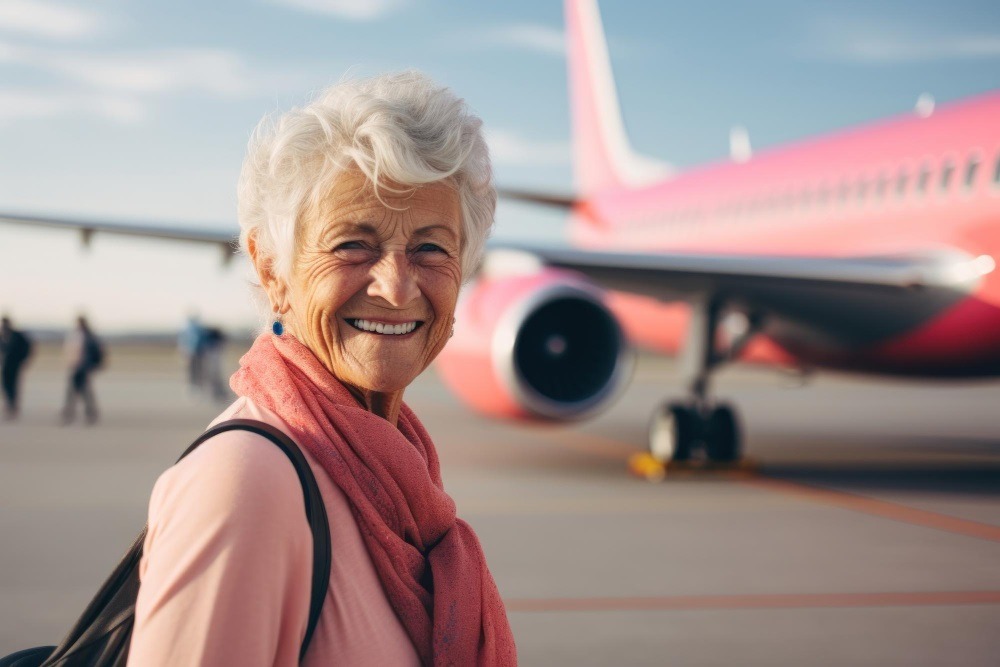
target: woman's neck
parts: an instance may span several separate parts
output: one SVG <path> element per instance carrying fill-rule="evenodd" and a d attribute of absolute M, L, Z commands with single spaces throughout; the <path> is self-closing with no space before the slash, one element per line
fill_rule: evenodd
<path fill-rule="evenodd" d="M 399 413 L 402 405 L 403 391 L 389 392 L 378 392 L 360 389 L 349 384 L 343 383 L 348 390 L 366 410 L 381 417 L 393 425 L 397 425 Z"/>
<path fill-rule="evenodd" d="M 324 363 L 321 357 L 314 350 L 309 349 L 313 355 L 354 397 L 362 407 L 386 420 L 394 426 L 398 425 L 398 416 L 401 408 L 403 396 L 403 390 L 392 392 L 378 392 L 357 387 L 339 378 L 332 370 L 329 363 Z M 292 337 L 301 343 L 303 339 L 296 334 L 290 322 L 285 335 Z"/>

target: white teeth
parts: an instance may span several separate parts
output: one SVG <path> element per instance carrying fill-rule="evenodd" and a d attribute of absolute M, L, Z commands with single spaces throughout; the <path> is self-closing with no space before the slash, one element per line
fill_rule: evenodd
<path fill-rule="evenodd" d="M 377 333 L 387 335 L 400 335 L 412 332 L 416 327 L 418 323 L 414 321 L 402 324 L 388 324 L 359 319 L 351 320 L 353 326 L 364 331 Z"/>

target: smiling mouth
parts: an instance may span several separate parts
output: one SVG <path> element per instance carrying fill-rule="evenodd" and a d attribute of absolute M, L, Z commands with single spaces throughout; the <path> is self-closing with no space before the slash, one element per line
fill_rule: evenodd
<path fill-rule="evenodd" d="M 351 326 L 360 331 L 384 335 L 407 335 L 423 325 L 423 321 L 413 321 L 395 324 L 361 319 L 345 319 Z"/>

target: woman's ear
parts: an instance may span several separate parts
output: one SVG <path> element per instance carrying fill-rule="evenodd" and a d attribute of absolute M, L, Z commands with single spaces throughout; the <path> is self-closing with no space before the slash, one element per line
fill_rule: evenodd
<path fill-rule="evenodd" d="M 275 274 L 271 257 L 262 251 L 257 241 L 256 234 L 251 232 L 247 240 L 247 249 L 258 276 L 261 285 L 268 297 L 272 312 L 285 313 L 291 308 L 287 302 L 287 286 L 284 280 Z"/>

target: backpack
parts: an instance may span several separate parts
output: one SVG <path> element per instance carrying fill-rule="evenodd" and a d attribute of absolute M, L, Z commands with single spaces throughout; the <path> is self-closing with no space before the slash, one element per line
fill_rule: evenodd
<path fill-rule="evenodd" d="M 19 331 L 11 331 L 4 353 L 4 363 L 10 363 L 18 366 L 30 357 L 32 350 L 32 341 L 26 335 Z"/>
<path fill-rule="evenodd" d="M 130 548 L 60 645 L 30 648 L 0 658 L 0 667 L 124 667 L 127 661 L 134 621 L 135 605 L 140 585 L 138 571 L 146 531 L 144 527 Z M 235 419 L 220 423 L 200 435 L 178 460 L 182 459 L 205 441 L 222 432 L 233 430 L 247 430 L 264 437 L 280 448 L 292 462 L 303 488 L 306 514 L 313 536 L 313 570 L 308 626 L 300 649 L 299 662 L 303 658 L 317 624 L 329 583 L 331 560 L 330 534 L 326 512 L 315 478 L 301 451 L 284 433 L 268 424 L 254 420 Z"/>
<path fill-rule="evenodd" d="M 99 369 L 103 366 L 105 359 L 104 348 L 98 339 L 92 335 L 87 335 L 84 342 L 83 359 L 83 364 L 87 367 L 93 369 Z"/>

